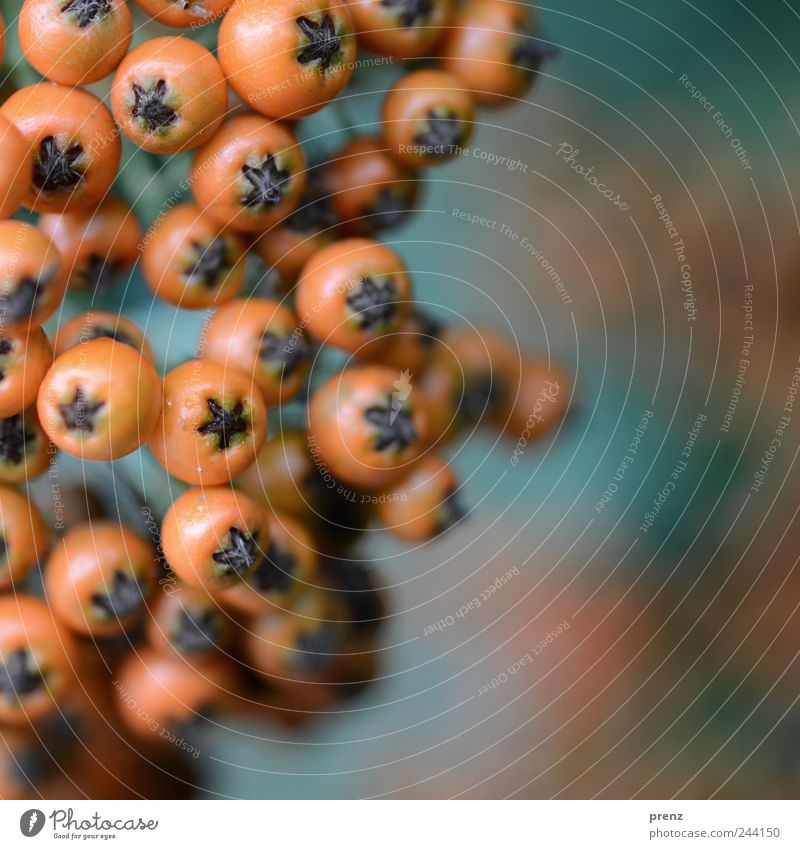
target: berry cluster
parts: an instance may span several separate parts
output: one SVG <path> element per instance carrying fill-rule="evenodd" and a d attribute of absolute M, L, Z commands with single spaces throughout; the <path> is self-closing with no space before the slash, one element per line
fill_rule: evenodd
<path fill-rule="evenodd" d="M 476 106 L 520 100 L 549 52 L 527 7 L 502 0 L 191 0 L 136 0 L 143 11 L 186 35 L 152 38 L 130 49 L 134 23 L 126 0 L 24 0 L 19 17 L 19 42 L 25 58 L 47 81 L 18 89 L 0 108 L 0 588 L 0 796 L 75 795 L 51 774 L 65 726 L 83 725 L 69 774 L 85 775 L 91 793 L 123 794 L 138 786 L 124 757 L 109 766 L 119 784 L 111 789 L 91 759 L 122 734 L 135 738 L 162 772 L 180 773 L 175 750 L 195 751 L 196 726 L 218 710 L 266 713 L 294 722 L 324 709 L 375 676 L 375 633 L 386 603 L 370 570 L 351 555 L 354 541 L 372 522 L 417 545 L 433 539 L 463 519 L 456 477 L 444 454 L 448 441 L 480 424 L 537 437 L 564 414 L 568 392 L 564 376 L 542 359 L 525 358 L 492 331 L 441 326 L 415 306 L 413 280 L 401 256 L 374 236 L 398 225 L 414 210 L 423 169 L 457 157 L 474 130 Z M 149 540 L 121 522 L 94 518 L 71 523 L 57 539 L 33 500 L 14 487 L 42 475 L 60 451 L 88 461 L 112 462 L 144 447 L 183 488 Z M 195 358 L 161 374 L 143 330 L 123 314 L 94 310 L 59 324 L 50 340 L 41 325 L 57 311 L 68 288 L 102 295 L 137 263 L 154 297 L 186 310 L 212 309 Z M 359 68 L 359 51 L 413 63 L 384 96 L 380 133 L 351 139 L 329 162 L 308 163 L 303 148 L 301 119 L 329 105 Z M 143 234 L 134 208 L 110 192 L 122 162 L 121 135 L 148 153 L 165 156 L 192 151 L 189 179 L 193 202 L 169 203 Z M 267 412 L 288 403 L 302 408 L 304 425 L 267 435 Z M 280 281 L 270 297 L 244 293 L 253 263 Z M 313 365 L 323 347 L 345 353 L 347 364 L 318 380 Z M 190 36 L 215 20 L 219 35 L 215 55 Z M 83 86 L 112 75 L 109 107 Z"/>

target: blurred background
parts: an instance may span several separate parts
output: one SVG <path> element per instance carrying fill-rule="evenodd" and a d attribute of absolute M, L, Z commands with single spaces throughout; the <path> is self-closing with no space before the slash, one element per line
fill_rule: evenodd
<path fill-rule="evenodd" d="M 539 6 L 544 31 L 560 50 L 523 103 L 481 114 L 481 124 L 463 157 L 429 174 L 419 212 L 385 239 L 403 255 L 415 277 L 419 298 L 444 320 L 469 320 L 511 336 L 520 349 L 552 357 L 575 381 L 572 411 L 558 430 L 512 465 L 512 442 L 475 432 L 452 448 L 470 518 L 439 543 L 412 548 L 368 531 L 356 554 L 374 565 L 389 602 L 377 679 L 355 697 L 299 726 L 226 716 L 205 732 L 192 794 L 252 798 L 403 797 L 794 797 L 800 789 L 800 705 L 797 457 L 800 450 L 800 405 L 792 408 L 792 383 L 800 352 L 798 168 L 800 161 L 800 6 L 797 2 L 554 0 Z M 162 369 L 191 357 L 203 317 L 154 302 L 135 271 L 128 284 L 98 300 L 72 293 L 56 322 L 92 306 L 123 310 L 144 326 Z M 362 69 L 345 97 L 305 123 L 302 139 L 321 158 L 342 144 L 349 127 L 368 128 L 377 118 L 380 96 L 400 71 L 388 65 Z M 169 189 L 187 176 L 187 156 L 161 161 L 125 143 L 126 163 L 117 187 L 148 225 Z M 116 487 L 122 510 L 140 500 L 162 513 L 177 490 L 148 454 L 140 452 L 97 473 L 97 489 Z M 164 31 L 152 22 L 137 32 L 139 41 Z M 35 80 L 21 64 L 15 85 Z M 16 2 L 4 0 L 6 20 L 14 20 Z M 213 46 L 213 26 L 198 37 Z M 458 616 L 476 596 L 482 604 Z"/>

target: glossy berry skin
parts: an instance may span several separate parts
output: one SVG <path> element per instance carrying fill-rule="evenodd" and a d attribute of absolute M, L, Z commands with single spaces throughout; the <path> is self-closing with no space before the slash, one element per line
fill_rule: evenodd
<path fill-rule="evenodd" d="M 67 209 L 84 209 L 97 204 L 104 198 L 117 174 L 121 153 L 119 133 L 109 112 L 98 98 L 86 91 L 46 82 L 26 87 L 12 94 L 0 107 L 0 114 L 13 123 L 28 143 L 33 167 L 32 180 L 22 204 L 37 212 L 61 212 Z"/>
<path fill-rule="evenodd" d="M 176 652 L 188 658 L 210 658 L 228 646 L 233 636 L 234 624 L 229 613 L 222 608 L 218 599 L 209 594 L 206 590 L 183 584 L 179 584 L 161 594 L 152 606 L 146 629 L 147 638 L 150 645 L 159 652 Z"/>
<path fill-rule="evenodd" d="M 545 359 L 530 358 L 523 360 L 519 383 L 506 430 L 508 434 L 514 441 L 523 436 L 529 442 L 542 437 L 565 417 L 567 412 L 571 388 L 571 382 L 561 369 L 550 365 Z"/>
<path fill-rule="evenodd" d="M 35 69 L 50 80 L 65 85 L 83 85 L 102 79 L 114 70 L 126 54 L 132 35 L 132 18 L 125 0 L 107 0 L 93 3 L 88 0 L 74 0 L 54 3 L 50 0 L 25 0 L 19 15 L 19 42 L 25 57 Z"/>
<path fill-rule="evenodd" d="M 222 70 L 213 55 L 203 46 L 190 39 L 181 37 L 164 37 L 147 41 L 132 50 L 120 64 L 113 81 L 111 97 L 112 112 L 122 132 L 139 146 L 153 153 L 167 154 L 194 149 L 209 139 L 220 126 L 227 107 L 227 88 Z"/>
<path fill-rule="evenodd" d="M 43 719 L 54 711 L 73 685 L 74 676 L 70 658 L 74 656 L 75 648 L 72 638 L 55 624 L 46 603 L 35 597 L 19 593 L 14 595 L 0 596 L 0 723 L 15 726 L 25 726 Z"/>
<path fill-rule="evenodd" d="M 165 517 L 162 527 L 162 544 L 169 566 L 183 582 L 210 592 L 216 592 L 238 584 L 258 568 L 269 547 L 270 535 L 266 510 L 247 496 L 229 487 L 207 487 L 189 489 L 173 502 Z"/>
<path fill-rule="evenodd" d="M 68 273 L 68 286 L 102 295 L 114 287 L 123 273 L 129 269 L 138 257 L 138 248 L 141 232 L 137 218 L 131 208 L 119 198 L 108 195 L 97 208 L 40 215 L 37 225 L 51 240 L 63 258 Z"/>
<path fill-rule="evenodd" d="M 123 632 L 142 620 L 147 610 L 147 603 L 157 583 L 157 562 L 153 547 L 129 528 L 113 522 L 93 522 L 74 526 L 55 545 L 47 563 L 45 574 L 45 590 L 51 609 L 61 624 L 77 634 L 98 637 L 109 637 Z"/>
<path fill-rule="evenodd" d="M 542 63 L 553 55 L 554 50 L 525 32 L 536 30 L 538 21 L 535 11 L 529 16 L 529 7 L 506 0 L 468 0 L 457 11 L 440 46 L 440 59 L 443 69 L 459 78 L 464 86 L 472 92 L 481 104 L 493 107 L 523 96 L 535 78 Z"/>
<path fill-rule="evenodd" d="M 197 150 L 193 160 L 190 181 L 198 205 L 220 224 L 240 232 L 262 232 L 287 216 L 298 205 L 305 186 L 305 160 L 302 149 L 293 134 L 283 124 L 273 123 L 259 116 L 248 114 L 229 119 L 211 140 Z"/>
<path fill-rule="evenodd" d="M 284 609 L 298 593 L 308 589 L 316 580 L 319 564 L 313 537 L 302 523 L 286 514 L 271 513 L 268 518 L 270 539 L 268 548 L 254 571 L 242 581 L 219 594 L 220 602 L 236 612 L 247 615 L 257 615 L 274 608 Z"/>
<path fill-rule="evenodd" d="M 233 0 L 185 0 L 136 0 L 137 5 L 150 15 L 166 26 L 181 28 L 195 27 L 210 23 L 224 15 L 232 4 Z"/>
<path fill-rule="evenodd" d="M 350 8 L 355 21 L 359 45 L 379 55 L 397 58 L 411 58 L 434 55 L 435 48 L 452 16 L 453 0 L 352 0 Z"/>
<path fill-rule="evenodd" d="M 393 369 L 377 366 L 366 366 L 346 369 L 330 378 L 312 395 L 309 405 L 309 438 L 312 453 L 341 481 L 366 489 L 384 488 L 406 472 L 422 453 L 427 435 L 427 415 L 424 405 L 418 401 L 411 382 Z"/>
<path fill-rule="evenodd" d="M 461 327 L 448 329 L 443 332 L 436 356 L 441 357 L 450 363 L 450 368 L 458 370 L 459 377 L 455 390 L 456 421 L 461 426 L 471 428 L 479 425 L 502 429 L 508 424 L 521 375 L 521 365 L 520 354 L 513 345 L 497 332 L 483 328 Z"/>
<path fill-rule="evenodd" d="M 7 219 L 19 209 L 26 197 L 33 175 L 33 164 L 28 143 L 25 138 L 8 119 L 0 115 L 0 145 L 2 145 L 3 155 L 0 159 L 0 219 Z"/>
<path fill-rule="evenodd" d="M 217 659 L 202 661 L 185 659 L 176 653 L 158 653 L 152 650 L 144 650 L 128 656 L 120 668 L 115 685 L 116 709 L 124 727 L 138 739 L 159 744 L 170 751 L 177 745 L 191 755 L 195 749 L 191 745 L 193 729 L 202 723 L 204 719 L 220 707 L 235 682 L 231 664 Z"/>
<path fill-rule="evenodd" d="M 272 118 L 299 118 L 321 109 L 345 87 L 352 73 L 356 56 L 354 25 L 348 4 L 335 0 L 237 0 L 219 27 L 218 58 L 230 84 L 244 102 L 253 109 Z"/>
<path fill-rule="evenodd" d="M 205 332 L 205 356 L 220 363 L 239 367 L 255 380 L 267 406 L 283 404 L 297 394 L 305 383 L 310 363 L 311 349 L 292 311 L 278 301 L 262 298 L 249 298 L 232 301 L 216 311 Z"/>
<path fill-rule="evenodd" d="M 378 517 L 389 532 L 401 539 L 412 542 L 425 542 L 438 536 L 463 519 L 464 512 L 459 503 L 457 492 L 458 485 L 455 475 L 447 462 L 437 454 L 428 452 L 394 487 L 382 494 L 377 507 Z"/>
<path fill-rule="evenodd" d="M 131 453 L 150 438 L 159 416 L 161 399 L 161 382 L 152 363 L 129 345 L 106 338 L 97 338 L 69 348 L 54 361 L 39 390 L 37 404 L 40 423 L 50 438 L 59 448 L 87 460 L 106 461 L 119 458 Z"/>
<path fill-rule="evenodd" d="M 32 330 L 46 320 L 59 306 L 66 286 L 66 276 L 63 261 L 57 249 L 42 232 L 28 224 L 15 221 L 0 221 L 0 333 L 12 333 Z"/>
<path fill-rule="evenodd" d="M 153 455 L 170 474 L 190 484 L 214 486 L 227 482 L 237 476 L 253 462 L 264 441 L 266 433 L 266 406 L 251 376 L 233 365 L 226 366 L 208 359 L 188 361 L 171 371 L 164 378 L 162 414 L 154 430 L 150 444 Z"/>
<path fill-rule="evenodd" d="M 418 191 L 419 182 L 415 171 L 399 163 L 391 154 L 385 142 L 377 137 L 356 138 L 344 146 L 326 167 L 323 174 L 322 183 L 330 205 L 341 222 L 345 232 L 352 235 L 369 235 L 402 225 L 414 209 Z"/>
<path fill-rule="evenodd" d="M 2 554 L 0 561 L 0 590 L 7 590 L 21 583 L 38 561 L 44 558 L 50 543 L 50 535 L 37 506 L 16 489 L 6 485 L 0 485 L 0 550 Z"/>
<path fill-rule="evenodd" d="M 153 352 L 141 328 L 131 319 L 121 313 L 107 311 L 91 310 L 76 316 L 58 325 L 53 341 L 53 350 L 56 358 L 77 344 L 100 338 L 108 338 L 122 344 L 128 345 L 148 359 L 153 361 Z"/>
<path fill-rule="evenodd" d="M 40 424 L 35 406 L 7 418 L 0 418 L 0 483 L 15 484 L 34 480 L 47 469 L 56 452 Z"/>
<path fill-rule="evenodd" d="M 175 206 L 153 225 L 143 241 L 142 260 L 142 272 L 151 291 L 159 298 L 186 309 L 202 309 L 225 303 L 236 296 L 243 285 L 245 274 L 245 245 L 238 235 L 228 231 L 194 204 L 186 203 Z"/>
<path fill-rule="evenodd" d="M 409 167 L 419 167 L 439 165 L 458 155 L 471 137 L 475 115 L 473 96 L 465 90 L 457 77 L 439 70 L 423 70 L 410 73 L 398 80 L 386 95 L 382 107 L 383 136 L 394 157 Z"/>
<path fill-rule="evenodd" d="M 47 336 L 40 327 L 36 327 L 27 332 L 23 331 L 7 332 L 0 335 L 0 417 L 5 418 L 17 414 L 35 402 L 39 387 L 53 360 L 53 352 Z"/>
<path fill-rule="evenodd" d="M 297 288 L 296 307 L 298 316 L 313 337 L 320 342 L 354 352 L 366 343 L 396 330 L 410 307 L 412 288 L 410 277 L 400 256 L 385 245 L 366 239 L 340 240 L 316 253 L 303 269 Z"/>

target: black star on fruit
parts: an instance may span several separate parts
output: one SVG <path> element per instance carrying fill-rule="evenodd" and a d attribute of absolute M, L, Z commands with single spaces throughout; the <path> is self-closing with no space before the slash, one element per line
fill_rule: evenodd
<path fill-rule="evenodd" d="M 224 276 L 231 270 L 232 266 L 228 258 L 228 252 L 225 240 L 221 238 L 216 238 L 205 245 L 199 242 L 192 242 L 191 247 L 193 254 L 191 259 L 192 265 L 184 274 L 186 281 L 191 285 L 200 284 L 210 290 L 216 288 Z"/>
<path fill-rule="evenodd" d="M 133 339 L 126 333 L 119 328 L 102 325 L 94 325 L 86 334 L 85 339 L 90 340 L 104 338 L 108 338 L 134 348 L 138 350 L 137 346 Z"/>
<path fill-rule="evenodd" d="M 5 356 L 12 352 L 13 346 L 9 339 L 4 338 L 0 338 L 0 356 Z M 0 382 L 4 379 L 6 375 L 4 368 L 0 367 Z"/>
<path fill-rule="evenodd" d="M 370 330 L 377 326 L 382 326 L 393 317 L 396 307 L 397 288 L 395 283 L 392 279 L 386 280 L 381 287 L 370 277 L 364 277 L 354 285 L 345 298 L 348 305 L 358 318 L 359 327 L 364 330 Z"/>
<path fill-rule="evenodd" d="M 87 259 L 84 267 L 80 273 L 80 279 L 85 288 L 98 294 L 102 294 L 107 292 L 114 286 L 116 275 L 115 265 L 97 254 L 92 254 Z"/>
<path fill-rule="evenodd" d="M 120 570 L 116 570 L 113 576 L 111 586 L 105 588 L 103 592 L 96 593 L 91 596 L 92 603 L 104 619 L 122 619 L 138 611 L 143 603 L 143 596 L 141 587 L 136 577 Z"/>
<path fill-rule="evenodd" d="M 198 432 L 205 435 L 210 434 L 218 437 L 218 450 L 224 451 L 229 448 L 235 435 L 248 432 L 248 425 L 244 418 L 244 407 L 241 401 L 237 402 L 229 412 L 213 398 L 208 398 L 207 404 L 211 417 L 209 421 L 197 428 Z"/>
<path fill-rule="evenodd" d="M 387 8 L 395 13 L 398 20 L 403 27 L 407 28 L 429 20 L 434 8 L 433 0 L 381 0 L 381 5 Z"/>
<path fill-rule="evenodd" d="M 110 5 L 108 0 L 70 0 L 67 3 L 61 6 L 61 12 L 73 16 L 80 28 L 84 28 L 98 21 L 110 11 Z"/>
<path fill-rule="evenodd" d="M 316 62 L 318 69 L 324 72 L 330 68 L 336 55 L 341 50 L 341 37 L 337 35 L 335 26 L 332 16 L 326 11 L 318 23 L 305 16 L 298 17 L 295 22 L 304 36 L 308 39 L 308 43 L 297 53 L 297 61 L 304 65 Z"/>
<path fill-rule="evenodd" d="M 29 652 L 24 648 L 20 648 L 13 651 L 5 658 L 0 658 L 0 692 L 9 700 L 16 699 L 34 692 L 42 686 L 43 678 L 40 670 L 33 665 Z"/>
<path fill-rule="evenodd" d="M 466 513 L 458 499 L 457 494 L 454 490 L 446 496 L 440 505 L 437 515 L 437 533 L 444 533 L 466 517 Z"/>
<path fill-rule="evenodd" d="M 228 546 L 217 550 L 212 554 L 212 559 L 219 567 L 219 572 L 224 576 L 232 574 L 240 575 L 249 571 L 259 558 L 259 551 L 256 539 L 257 533 L 245 532 L 236 527 L 230 527 L 229 532 L 229 541 Z"/>
<path fill-rule="evenodd" d="M 33 170 L 33 184 L 42 191 L 55 191 L 63 189 L 72 189 L 85 179 L 85 175 L 74 166 L 83 153 L 83 147 L 79 144 L 62 145 L 52 136 L 46 136 L 40 143 L 38 155 L 35 159 Z"/>
<path fill-rule="evenodd" d="M 426 313 L 417 310 L 416 314 L 421 344 L 426 348 L 432 347 L 434 342 L 440 337 L 443 328 L 442 324 Z"/>
<path fill-rule="evenodd" d="M 287 217 L 286 224 L 293 231 L 302 233 L 326 231 L 336 226 L 339 222 L 338 216 L 332 208 L 328 197 L 309 196 L 308 191 L 301 200 L 298 208 Z"/>
<path fill-rule="evenodd" d="M 400 225 L 406 218 L 410 211 L 409 200 L 404 193 L 392 187 L 384 187 L 380 191 L 372 205 L 364 209 L 363 215 L 368 219 L 368 224 L 376 230 L 393 228 Z"/>
<path fill-rule="evenodd" d="M 544 44 L 536 39 L 522 34 L 521 39 L 512 49 L 511 58 L 513 63 L 518 67 L 530 73 L 537 73 L 544 62 L 555 57 L 559 53 L 555 47 Z"/>
<path fill-rule="evenodd" d="M 255 588 L 262 592 L 276 592 L 283 593 L 290 589 L 292 583 L 292 579 L 297 567 L 296 557 L 287 549 L 271 543 L 268 548 L 265 556 L 256 568 L 250 581 Z"/>
<path fill-rule="evenodd" d="M 295 654 L 293 658 L 293 667 L 307 671 L 321 671 L 330 666 L 334 659 L 334 653 L 339 645 L 337 629 L 331 624 L 327 623 L 313 631 L 304 631 L 299 634 L 295 642 Z"/>
<path fill-rule="evenodd" d="M 289 171 L 278 166 L 274 155 L 268 153 L 264 157 L 260 166 L 244 165 L 241 170 L 244 177 L 251 187 L 242 198 L 243 205 L 249 208 L 263 209 L 276 206 L 282 201 L 284 187 L 290 176 Z"/>
<path fill-rule="evenodd" d="M 134 103 L 131 109 L 132 116 L 142 121 L 150 132 L 174 125 L 178 119 L 178 113 L 164 102 L 168 93 L 166 81 L 161 79 L 152 86 L 146 89 L 135 83 L 133 85 Z"/>
<path fill-rule="evenodd" d="M 431 110 L 427 113 L 427 120 L 428 130 L 415 134 L 414 142 L 421 147 L 426 155 L 440 158 L 452 155 L 454 148 L 458 146 L 464 134 L 464 128 L 463 124 L 452 111 L 442 112 Z"/>
<path fill-rule="evenodd" d="M 8 549 L 8 545 L 5 537 L 0 535 L 0 562 L 4 562 L 6 559 Z"/>
<path fill-rule="evenodd" d="M 461 417 L 472 423 L 478 423 L 484 415 L 489 416 L 496 412 L 500 405 L 502 394 L 501 387 L 498 379 L 490 374 L 484 374 L 471 379 L 464 390 L 459 409 Z"/>
<path fill-rule="evenodd" d="M 307 358 L 309 354 L 309 347 L 301 334 L 296 332 L 287 337 L 280 336 L 266 330 L 262 336 L 259 351 L 259 358 L 263 361 L 280 365 L 286 376 L 290 376 Z"/>
<path fill-rule="evenodd" d="M 383 451 L 392 446 L 398 450 L 410 447 L 417 439 L 417 433 L 409 409 L 401 402 L 394 402 L 390 394 L 386 400 L 385 405 L 368 407 L 364 412 L 365 419 L 377 428 L 378 432 L 373 443 L 376 450 Z"/>
<path fill-rule="evenodd" d="M 87 398 L 82 387 L 77 385 L 71 402 L 67 404 L 58 404 L 58 410 L 68 430 L 76 430 L 90 433 L 94 432 L 94 417 L 106 403 L 102 401 L 90 402 Z"/>
<path fill-rule="evenodd" d="M 13 291 L 3 291 L 0 295 L 0 315 L 5 321 L 14 322 L 31 316 L 43 294 L 48 282 L 28 275 L 20 279 Z"/>
<path fill-rule="evenodd" d="M 219 621 L 214 611 L 209 609 L 194 612 L 183 608 L 172 640 L 176 647 L 185 653 L 192 653 L 204 651 L 218 644 L 220 637 Z"/>
<path fill-rule="evenodd" d="M 0 420 L 0 456 L 5 462 L 16 464 L 23 462 L 27 444 L 35 439 L 35 432 L 27 427 L 23 414 L 21 413 Z"/>

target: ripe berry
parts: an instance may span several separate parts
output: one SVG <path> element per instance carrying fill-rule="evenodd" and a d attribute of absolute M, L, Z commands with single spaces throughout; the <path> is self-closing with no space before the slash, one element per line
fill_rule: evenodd
<path fill-rule="evenodd" d="M 42 426 L 52 441 L 65 451 L 88 460 L 113 460 L 131 453 L 150 438 L 160 413 L 161 382 L 151 362 L 130 346 L 107 338 L 97 338 L 69 348 L 54 361 L 39 389 L 37 407 Z"/>
<path fill-rule="evenodd" d="M 409 310 L 412 296 L 411 281 L 402 259 L 390 248 L 367 239 L 345 239 L 337 242 L 317 252 L 303 269 L 297 289 L 297 315 L 317 341 L 349 351 L 357 351 L 366 343 L 397 329 L 403 317 Z"/>
<path fill-rule="evenodd" d="M 39 560 L 45 556 L 50 542 L 50 534 L 45 525 L 38 507 L 15 488 L 8 486 L 0 486 L 0 590 L 6 590 L 20 584 Z"/>
<path fill-rule="evenodd" d="M 153 648 L 161 652 L 166 649 L 190 658 L 207 658 L 226 648 L 232 638 L 234 624 L 229 614 L 220 606 L 220 602 L 205 590 L 183 584 L 179 585 L 160 595 L 153 605 L 146 629 L 148 641 Z"/>
<path fill-rule="evenodd" d="M 234 117 L 225 123 L 216 135 L 195 153 L 190 178 L 193 193 L 200 207 L 220 224 L 240 232 L 262 232 L 284 218 L 297 207 L 305 185 L 305 161 L 302 149 L 292 133 L 284 126 L 252 114 Z"/>
<path fill-rule="evenodd" d="M 157 563 L 153 547 L 127 527 L 113 522 L 94 522 L 75 525 L 55 546 L 48 560 L 45 573 L 45 589 L 51 609 L 61 624 L 78 634 L 99 637 L 108 637 L 121 633 L 142 619 L 146 613 L 148 600 L 156 585 Z"/>
<path fill-rule="evenodd" d="M 27 332 L 23 331 L 7 332 L 0 336 L 0 417 L 7 417 L 17 414 L 35 402 L 39 387 L 53 360 L 53 351 L 45 333 L 40 327 L 36 327 Z"/>
<path fill-rule="evenodd" d="M 8 218 L 16 212 L 25 200 L 33 175 L 33 163 L 28 142 L 11 121 L 0 115 L 0 144 L 2 144 L 3 155 L 0 159 L 0 219 Z"/>
<path fill-rule="evenodd" d="M 68 349 L 80 343 L 101 338 L 107 338 L 132 347 L 149 360 L 153 361 L 153 352 L 143 332 L 133 320 L 120 313 L 92 310 L 78 315 L 58 325 L 53 342 L 53 350 L 56 358 Z"/>
<path fill-rule="evenodd" d="M 59 251 L 67 269 L 69 286 L 101 295 L 109 291 L 116 283 L 124 272 L 130 268 L 138 257 L 138 246 L 141 233 L 137 219 L 131 208 L 120 199 L 109 194 L 97 208 L 40 215 L 37 227 L 47 234 Z"/>
<path fill-rule="evenodd" d="M 0 114 L 13 123 L 26 140 L 32 155 L 32 179 L 23 205 L 40 212 L 59 212 L 69 209 L 85 209 L 98 203 L 104 198 L 117 174 L 121 153 L 119 132 L 109 111 L 95 96 L 81 89 L 67 87 L 47 82 L 26 87 L 12 94 L 0 107 Z"/>
<path fill-rule="evenodd" d="M 147 41 L 132 50 L 120 64 L 113 81 L 111 99 L 113 114 L 123 133 L 142 148 L 155 153 L 165 154 L 194 149 L 211 137 L 221 124 L 227 105 L 227 89 L 224 76 L 214 56 L 202 45 L 184 37 L 164 37 Z"/>
<path fill-rule="evenodd" d="M 423 403 L 419 403 L 408 375 L 381 366 L 366 366 L 347 369 L 331 377 L 313 394 L 309 403 L 309 435 L 312 452 L 343 482 L 369 489 L 383 488 L 401 476 L 420 455 L 427 439 L 427 414 Z"/>
<path fill-rule="evenodd" d="M 410 73 L 398 80 L 385 97 L 382 109 L 383 131 L 387 144 L 398 161 L 412 167 L 419 167 L 442 164 L 458 154 L 472 134 L 475 114 L 473 97 L 462 85 L 458 78 L 442 71 L 423 70 Z"/>
<path fill-rule="evenodd" d="M 25 0 L 19 15 L 19 40 L 24 56 L 36 70 L 52 81 L 66 85 L 84 85 L 101 79 L 114 70 L 126 54 L 132 35 L 132 18 L 126 2 L 122 0 Z"/>
<path fill-rule="evenodd" d="M 529 357 L 522 363 L 520 380 L 506 430 L 509 436 L 516 441 L 522 434 L 529 442 L 541 437 L 563 418 L 567 410 L 570 393 L 570 381 L 560 369 L 550 366 L 547 361 Z"/>
<path fill-rule="evenodd" d="M 63 261 L 57 249 L 42 232 L 28 224 L 15 221 L 0 221 L 0 333 L 11 333 L 32 330 L 46 320 L 60 304 L 66 284 L 66 276 Z"/>
<path fill-rule="evenodd" d="M 261 298 L 250 298 L 232 301 L 216 311 L 205 333 L 205 356 L 224 365 L 235 364 L 254 379 L 268 406 L 284 403 L 298 393 L 304 385 L 308 371 L 311 349 L 291 310 L 277 301 Z"/>
<path fill-rule="evenodd" d="M 413 210 L 417 196 L 419 182 L 415 171 L 400 164 L 390 153 L 388 146 L 381 138 L 357 138 L 342 148 L 323 171 L 322 184 L 331 207 L 348 234 L 367 235 L 402 225 Z"/>
<path fill-rule="evenodd" d="M 236 296 L 243 285 L 245 274 L 245 246 L 237 235 L 226 230 L 192 202 L 175 206 L 153 225 L 143 240 L 142 269 L 146 282 L 154 294 L 168 302 L 187 309 L 202 309 L 225 303 Z"/>
<path fill-rule="evenodd" d="M 453 0 L 353 0 L 349 5 L 355 21 L 359 45 L 377 54 L 398 58 L 411 58 L 431 55 L 453 15 Z"/>
<path fill-rule="evenodd" d="M 230 84 L 245 103 L 257 111 L 272 118 L 299 118 L 318 110 L 338 94 L 347 83 L 353 70 L 356 53 L 353 19 L 347 3 L 336 0 L 237 0 L 219 27 L 218 57 Z"/>
<path fill-rule="evenodd" d="M 182 28 L 195 27 L 210 23 L 224 15 L 232 4 L 233 0 L 136 0 L 137 4 L 146 12 L 163 24 L 167 26 Z"/>
<path fill-rule="evenodd" d="M 187 584 L 210 591 L 219 591 L 238 584 L 259 568 L 269 548 L 270 534 L 266 510 L 244 494 L 229 487 L 190 488 L 175 500 L 165 516 L 162 528 L 162 543 L 165 555 L 171 569 Z"/>
<path fill-rule="evenodd" d="M 188 483 L 199 485 L 214 486 L 227 482 L 243 472 L 254 460 L 264 441 L 266 433 L 266 407 L 252 377 L 233 365 L 224 365 L 208 359 L 188 361 L 169 372 L 164 379 L 162 415 L 155 428 L 150 444 L 154 456 L 170 474 Z"/>
<path fill-rule="evenodd" d="M 55 451 L 40 424 L 35 405 L 24 411 L 0 420 L 0 482 L 13 484 L 31 481 L 43 473 L 48 466 Z"/>

